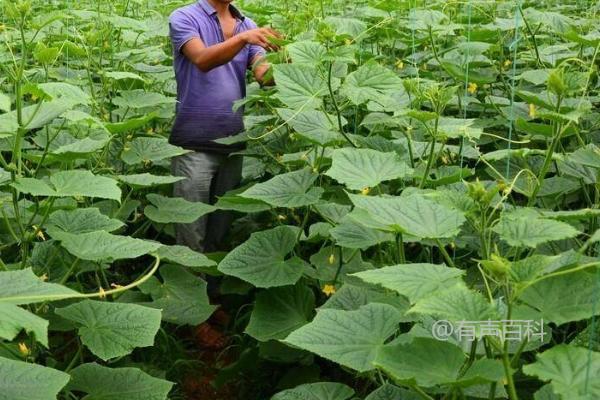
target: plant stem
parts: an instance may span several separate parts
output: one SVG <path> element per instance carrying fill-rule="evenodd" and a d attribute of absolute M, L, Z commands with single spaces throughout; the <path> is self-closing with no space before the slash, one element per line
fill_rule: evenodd
<path fill-rule="evenodd" d="M 411 385 L 410 387 L 420 396 L 424 399 L 427 400 L 435 400 L 434 398 L 430 396 L 420 388 L 416 385 Z"/>
<path fill-rule="evenodd" d="M 331 81 L 332 79 L 332 74 L 333 62 L 330 61 L 328 71 L 328 88 L 331 100 L 335 110 L 337 118 L 339 131 L 352 147 L 357 147 L 353 142 L 346 134 L 343 129 L 343 124 L 341 116 L 341 112 L 338 106 L 337 101 L 333 92 L 333 89 Z"/>
<path fill-rule="evenodd" d="M 422 179 L 420 183 L 419 188 L 423 188 L 430 171 L 433 161 L 435 151 L 435 147 L 438 128 L 439 120 L 439 114 L 435 121 L 434 130 L 432 133 L 431 149 L 430 150 L 426 167 L 425 171 L 424 171 Z"/>
<path fill-rule="evenodd" d="M 507 390 L 510 400 L 518 400 L 518 397 L 515 386 L 509 358 L 508 351 L 504 351 L 502 355 L 502 362 L 504 367 L 506 380 L 507 380 Z"/>
<path fill-rule="evenodd" d="M 444 259 L 449 267 L 455 268 L 455 265 L 452 259 L 439 239 L 435 239 L 435 241 Z"/>
<path fill-rule="evenodd" d="M 397 256 L 397 260 L 400 264 L 404 264 L 406 261 L 404 247 L 403 238 L 402 233 L 397 233 L 396 236 L 396 244 Z"/>

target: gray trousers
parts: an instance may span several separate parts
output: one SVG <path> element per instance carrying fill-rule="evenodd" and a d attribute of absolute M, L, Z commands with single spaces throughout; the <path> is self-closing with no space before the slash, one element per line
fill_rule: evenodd
<path fill-rule="evenodd" d="M 237 187 L 241 181 L 242 156 L 229 156 L 225 154 L 206 152 L 191 152 L 172 159 L 171 167 L 173 176 L 182 176 L 186 178 L 174 184 L 174 196 L 183 198 L 189 201 L 214 204 L 218 197 L 223 195 L 228 191 Z M 215 211 L 189 224 L 176 224 L 176 240 L 178 244 L 187 246 L 194 250 L 201 252 L 208 252 L 217 250 L 231 225 L 233 218 L 231 212 L 221 211 Z"/>

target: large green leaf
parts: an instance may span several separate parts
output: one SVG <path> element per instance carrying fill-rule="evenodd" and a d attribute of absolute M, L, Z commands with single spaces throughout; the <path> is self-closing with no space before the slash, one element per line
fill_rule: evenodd
<path fill-rule="evenodd" d="M 55 231 L 52 236 L 61 242 L 62 246 L 66 248 L 70 253 L 83 260 L 98 261 L 107 261 L 136 258 L 154 251 L 161 247 L 160 243 L 146 240 L 133 238 L 128 236 L 113 235 L 105 231 L 97 231 L 79 234 L 75 234 L 59 231 Z"/>
<path fill-rule="evenodd" d="M 151 204 L 145 207 L 144 214 L 151 220 L 160 223 L 191 223 L 195 221 L 199 218 L 215 210 L 215 207 L 201 202 L 191 202 L 183 198 L 175 197 L 167 197 L 153 193 L 146 196 Z"/>
<path fill-rule="evenodd" d="M 465 218 L 462 212 L 437 203 L 420 195 L 414 195 L 398 197 L 376 197 L 350 194 L 350 198 L 356 207 L 363 210 L 378 224 L 386 225 L 390 231 L 404 232 L 417 237 L 430 239 L 441 238 L 449 238 L 458 234 Z"/>
<path fill-rule="evenodd" d="M 327 83 L 320 73 L 315 67 L 299 64 L 278 64 L 274 66 L 274 78 L 277 83 L 278 93 L 278 98 L 290 108 L 298 110 L 306 110 L 319 108 L 322 104 L 322 97 L 328 93 L 328 88 Z"/>
<path fill-rule="evenodd" d="M 85 92 L 79 87 L 65 82 L 48 82 L 44 83 L 36 84 L 37 89 L 41 90 L 45 95 L 50 96 L 52 100 L 61 100 L 75 104 L 89 105 L 91 98 L 91 96 Z"/>
<path fill-rule="evenodd" d="M 148 347 L 154 345 L 154 338 L 160 326 L 161 312 L 155 309 L 134 304 L 105 302 L 101 301 L 85 300 L 66 307 L 54 310 L 57 314 L 78 324 L 78 330 L 82 343 L 89 348 L 92 353 L 105 361 L 112 358 L 128 355 L 137 347 Z"/>
<path fill-rule="evenodd" d="M 443 265 L 438 265 L 423 263 L 405 264 L 385 267 L 373 270 L 365 271 L 353 274 L 366 282 L 378 284 L 388 289 L 394 290 L 408 298 L 413 303 L 425 297 L 458 284 L 462 283 L 461 275 L 464 275 L 464 271 L 454 268 L 447 267 Z"/>
<path fill-rule="evenodd" d="M 364 400 L 412 400 L 421 399 L 418 395 L 407 391 L 391 384 L 388 383 L 381 386 L 369 394 Z"/>
<path fill-rule="evenodd" d="M 519 299 L 539 311 L 545 322 L 552 322 L 559 325 L 572 321 L 577 321 L 592 317 L 594 315 L 600 315 L 600 308 L 595 304 L 598 295 L 596 292 L 597 288 L 594 274 L 583 271 L 545 279 L 527 288 Z M 558 294 L 551 296 L 548 294 Z"/>
<path fill-rule="evenodd" d="M 261 200 L 271 205 L 278 207 L 285 207 L 292 208 L 311 205 L 318 202 L 324 190 L 319 187 L 312 187 L 318 176 L 319 175 L 313 174 L 308 168 L 278 175 L 265 182 L 256 184 L 239 195 L 243 197 Z"/>
<path fill-rule="evenodd" d="M 265 288 L 290 285 L 294 284 L 301 277 L 304 267 L 304 262 L 296 257 L 286 260 L 286 256 L 293 250 L 298 234 L 297 228 L 289 226 L 281 226 L 269 230 L 253 233 L 247 241 L 234 249 L 220 262 L 218 267 L 219 271 L 227 275 L 234 276 L 252 284 L 257 287 Z"/>
<path fill-rule="evenodd" d="M 76 297 L 80 294 L 62 285 L 44 282 L 42 279 L 34 274 L 31 268 L 22 270 L 0 272 L 0 304 L 5 303 L 19 305 L 35 303 L 44 301 L 57 300 Z"/>
<path fill-rule="evenodd" d="M 485 321 L 489 319 L 494 320 L 498 317 L 497 311 L 485 298 L 482 294 L 468 288 L 463 284 L 455 285 L 448 289 L 436 292 L 417 301 L 416 304 L 408 311 L 410 312 L 429 315 L 451 321 Z"/>
<path fill-rule="evenodd" d="M 22 127 L 26 130 L 38 129 L 48 124 L 73 107 L 73 103 L 68 101 L 60 100 L 54 100 L 52 101 L 44 101 L 38 104 L 27 106 L 22 109 L 22 119 L 26 125 Z M 17 110 L 14 110 L 0 115 L 0 133 L 14 135 L 19 127 L 17 116 Z"/>
<path fill-rule="evenodd" d="M 111 232 L 124 226 L 124 223 L 116 219 L 112 219 L 101 213 L 98 208 L 79 208 L 72 210 L 59 210 L 52 213 L 49 218 L 47 224 L 47 229 L 52 237 L 52 232 L 61 231 L 76 234 L 87 233 L 97 231 L 104 231 Z"/>
<path fill-rule="evenodd" d="M 471 119 L 445 117 L 441 117 L 438 121 L 438 133 L 449 138 L 458 138 L 462 137 L 471 140 L 478 140 L 483 132 L 482 128 L 473 126 L 477 120 Z"/>
<path fill-rule="evenodd" d="M 314 309 L 315 303 L 314 293 L 308 287 L 299 284 L 294 286 L 289 286 L 267 289 L 257 294 L 253 310 L 247 327 L 246 328 L 246 333 L 258 340 L 265 341 L 285 338 L 289 333 L 302 326 L 308 323 Z"/>
<path fill-rule="evenodd" d="M 412 169 L 394 152 L 386 153 L 371 149 L 342 148 L 334 150 L 332 157 L 332 166 L 325 174 L 329 176 L 341 183 L 346 185 L 349 189 L 356 190 L 373 187 L 384 181 L 402 178 L 412 173 Z"/>
<path fill-rule="evenodd" d="M 297 65 L 302 64 L 313 66 L 321 62 L 326 54 L 327 50 L 321 43 L 310 41 L 298 41 L 287 46 L 286 48 L 291 58 L 293 63 Z"/>
<path fill-rule="evenodd" d="M 324 22 L 330 25 L 334 30 L 337 35 L 342 35 L 350 37 L 358 40 L 360 36 L 367 28 L 366 22 L 356 18 L 343 17 L 337 16 L 329 16 L 325 18 Z"/>
<path fill-rule="evenodd" d="M 144 290 L 149 291 L 153 299 L 152 303 L 144 303 L 144 305 L 162 310 L 162 320 L 180 325 L 197 325 L 205 321 L 214 311 L 217 307 L 210 304 L 206 289 L 207 285 L 205 281 L 189 272 L 185 268 L 174 265 L 165 265 L 160 270 L 160 274 L 163 279 L 162 284 L 155 281 L 151 281 L 143 287 Z"/>
<path fill-rule="evenodd" d="M 155 162 L 188 153 L 189 151 L 177 146 L 170 145 L 167 140 L 163 138 L 138 137 L 129 143 L 128 143 L 121 154 L 121 159 L 126 163 L 130 165 L 141 163 Z"/>
<path fill-rule="evenodd" d="M 389 292 L 380 291 L 365 285 L 360 286 L 344 283 L 341 288 L 336 291 L 319 309 L 336 309 L 349 311 L 356 310 L 365 305 L 371 303 L 379 303 L 393 305 L 402 315 L 402 322 L 407 321 L 412 321 L 412 318 L 406 318 L 405 313 L 410 306 L 406 299 L 393 293 Z"/>
<path fill-rule="evenodd" d="M 499 381 L 503 376 L 503 368 L 499 361 L 484 359 L 477 360 L 462 376 L 461 369 L 467 358 L 461 348 L 451 343 L 428 338 L 415 338 L 409 343 L 382 346 L 374 361 L 374 365 L 383 370 L 396 381 L 402 383 L 415 383 L 420 386 L 427 387 L 438 385 L 451 385 L 468 386 L 481 383 Z"/>
<path fill-rule="evenodd" d="M 593 144 L 589 144 L 589 145 L 579 148 L 568 156 L 568 160 L 577 164 L 593 168 L 600 169 L 600 148 Z"/>
<path fill-rule="evenodd" d="M 69 381 L 69 375 L 63 372 L 31 363 L 22 362 L 0 357 L 0 396 L 0 400 L 56 400 L 58 394 L 61 390 Z"/>
<path fill-rule="evenodd" d="M 157 252 L 158 256 L 163 260 L 169 261 L 174 263 L 193 268 L 198 268 L 216 266 L 216 262 L 210 259 L 204 255 L 193 250 L 188 247 L 179 245 L 173 245 L 169 246 L 165 245 L 159 248 Z"/>
<path fill-rule="evenodd" d="M 48 336 L 47 332 L 48 326 L 48 321 L 24 309 L 13 304 L 0 303 L 0 338 L 12 341 L 22 330 L 35 335 L 35 339 L 46 347 L 48 347 Z"/>
<path fill-rule="evenodd" d="M 392 71 L 375 62 L 367 62 L 346 77 L 341 89 L 351 102 L 356 105 L 364 103 L 370 100 L 376 100 L 383 95 L 392 91 L 403 89 L 402 81 L 399 76 Z"/>
<path fill-rule="evenodd" d="M 9 112 L 11 111 L 11 98 L 7 95 L 3 93 L 0 93 L 0 111 Z"/>
<path fill-rule="evenodd" d="M 564 222 L 547 219 L 522 217 L 503 217 L 493 229 L 494 232 L 498 233 L 501 239 L 512 246 L 525 246 L 534 248 L 540 244 L 552 241 L 576 237 L 579 233 L 574 227 Z"/>
<path fill-rule="evenodd" d="M 354 395 L 354 390 L 344 384 L 331 382 L 320 382 L 316 383 L 303 384 L 292 389 L 285 390 L 274 395 L 270 400 L 346 400 L 350 398 Z"/>
<path fill-rule="evenodd" d="M 535 376 L 544 381 L 550 381 L 554 393 L 561 395 L 563 399 L 570 399 L 586 395 L 591 399 L 600 398 L 600 381 L 598 378 L 600 375 L 600 353 L 591 351 L 587 348 L 571 346 L 560 344 L 538 355 L 536 362 L 523 367 L 523 372 L 529 375 Z"/>
<path fill-rule="evenodd" d="M 446 72 L 458 81 L 465 82 L 465 77 L 468 77 L 469 83 L 473 83 L 480 85 L 495 83 L 497 79 L 497 73 L 494 69 L 469 66 L 467 73 L 467 68 L 462 67 L 452 62 L 444 61 L 440 64 Z"/>
<path fill-rule="evenodd" d="M 320 311 L 312 322 L 291 333 L 284 342 L 319 355 L 325 358 L 360 372 L 364 372 L 373 369 L 372 362 L 378 350 L 395 331 L 402 315 L 393 307 L 385 304 L 372 303 L 361 307 L 354 311 L 348 311 L 333 309 L 324 309 Z"/>
<path fill-rule="evenodd" d="M 281 118 L 298 133 L 298 135 L 314 143 L 324 146 L 334 142 L 344 140 L 342 136 L 339 132 L 337 117 L 332 116 L 318 110 L 312 110 L 298 111 L 290 109 L 279 108 L 277 111 Z M 341 123 L 346 124 L 345 118 Z"/>
<path fill-rule="evenodd" d="M 49 185 L 46 181 L 34 178 L 19 178 L 11 185 L 21 192 L 30 194 L 34 196 L 67 197 L 91 197 L 116 200 L 120 202 L 121 196 L 121 192 L 115 180 L 107 177 L 95 175 L 87 170 L 67 170 L 57 172 L 52 174 L 49 179 Z"/>
<path fill-rule="evenodd" d="M 175 98 L 166 96 L 160 93 L 154 92 L 148 92 L 138 89 L 139 90 L 121 91 L 118 97 L 116 97 L 112 100 L 115 105 L 125 108 L 131 108 L 135 109 L 142 108 L 155 107 L 166 104 L 173 104 L 176 102 Z"/>
<path fill-rule="evenodd" d="M 151 187 L 168 184 L 174 183 L 179 181 L 185 179 L 184 177 L 168 176 L 154 175 L 147 173 L 140 173 L 142 174 L 120 175 L 117 177 L 120 181 L 125 183 L 133 188 L 138 188 Z"/>
<path fill-rule="evenodd" d="M 86 393 L 85 400 L 165 400 L 174 383 L 151 376 L 137 368 L 111 368 L 102 366 L 95 363 L 88 363 L 79 366 L 71 371 L 72 380 L 67 388 Z"/>
<path fill-rule="evenodd" d="M 135 130 L 141 128 L 149 122 L 157 118 L 158 114 L 153 112 L 138 118 L 130 118 L 120 122 L 110 123 L 103 124 L 110 133 L 115 134 L 122 133 Z"/>
<path fill-rule="evenodd" d="M 370 247 L 381 243 L 394 241 L 395 237 L 392 233 L 383 231 L 369 227 L 366 227 L 352 217 L 356 214 L 356 211 L 349 214 L 341 220 L 341 222 L 333 228 L 329 230 L 330 235 L 333 237 L 338 245 L 343 247 L 364 250 Z"/>

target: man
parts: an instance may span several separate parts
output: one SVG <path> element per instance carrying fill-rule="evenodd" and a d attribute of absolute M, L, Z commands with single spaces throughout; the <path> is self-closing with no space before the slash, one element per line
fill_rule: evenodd
<path fill-rule="evenodd" d="M 232 111 L 233 103 L 245 96 L 246 70 L 252 67 L 256 81 L 262 84 L 269 65 L 262 60 L 266 50 L 277 50 L 277 46 L 268 39 L 280 35 L 268 28 L 260 28 L 231 4 L 232 0 L 199 0 L 194 4 L 180 8 L 172 13 L 169 20 L 171 41 L 174 53 L 174 66 L 177 84 L 177 105 L 176 116 L 169 142 L 194 151 L 172 160 L 172 174 L 187 178 L 175 184 L 174 195 L 194 202 L 213 203 L 215 198 L 236 187 L 240 180 L 242 164 L 241 157 L 229 157 L 230 151 L 239 149 L 217 144 L 212 140 L 239 133 L 243 130 L 243 110 Z M 177 242 L 199 251 L 213 251 L 223 238 L 232 222 L 229 213 L 215 212 L 191 224 L 179 224 L 176 229 Z"/>

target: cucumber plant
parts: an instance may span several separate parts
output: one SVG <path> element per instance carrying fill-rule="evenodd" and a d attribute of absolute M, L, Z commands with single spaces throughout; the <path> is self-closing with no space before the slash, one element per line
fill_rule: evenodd
<path fill-rule="evenodd" d="M 281 52 L 268 55 L 276 87 L 262 88 L 250 83 L 247 97 L 234 106 L 246 108 L 245 132 L 219 141 L 224 144 L 244 143 L 244 185 L 209 205 L 172 197 L 169 185 L 182 179 L 169 174 L 169 159 L 189 151 L 167 143 L 174 112 L 175 92 L 165 18 L 181 1 L 72 2 L 63 0 L 46 4 L 2 1 L 0 68 L 0 212 L 0 399 L 150 399 L 185 398 L 180 376 L 196 366 L 182 332 L 207 320 L 219 306 L 207 294 L 206 276 L 215 277 L 220 305 L 236 317 L 229 328 L 233 343 L 221 354 L 236 359 L 216 375 L 215 386 L 252 377 L 254 389 L 238 392 L 236 398 L 311 399 L 592 399 L 600 396 L 600 329 L 595 317 L 600 313 L 599 206 L 598 53 L 597 9 L 580 3 L 464 2 L 361 1 L 350 4 L 336 0 L 292 2 L 246 1 L 240 6 L 259 22 L 286 33 Z M 174 223 L 188 223 L 220 209 L 237 213 L 226 254 L 202 254 L 174 243 Z"/>

